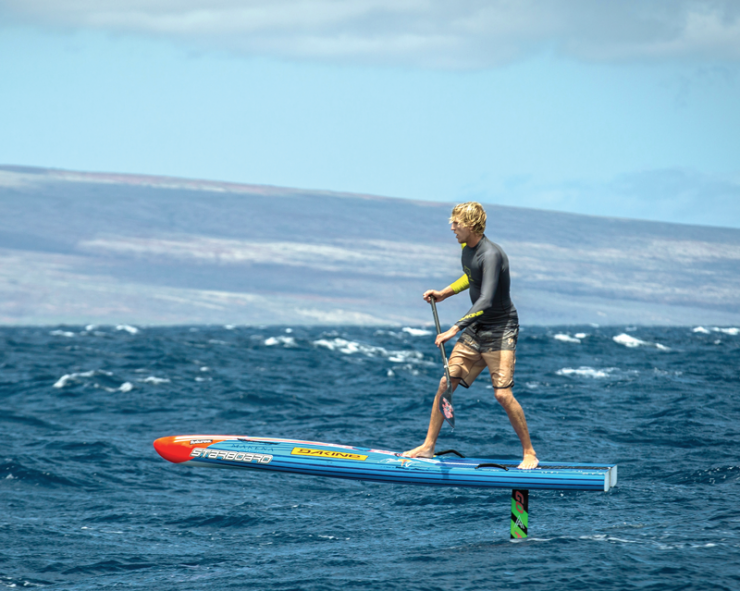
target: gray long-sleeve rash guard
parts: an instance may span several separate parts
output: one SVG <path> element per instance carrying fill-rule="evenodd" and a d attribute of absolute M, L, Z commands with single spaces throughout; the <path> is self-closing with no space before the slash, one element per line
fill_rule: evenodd
<path fill-rule="evenodd" d="M 455 324 L 462 330 L 474 323 L 482 328 L 512 323 L 519 324 L 517 311 L 510 297 L 510 274 L 508 257 L 501 247 L 483 236 L 475 248 L 464 245 L 462 253 L 462 266 L 468 280 L 471 300 L 473 305 L 466 315 Z"/>

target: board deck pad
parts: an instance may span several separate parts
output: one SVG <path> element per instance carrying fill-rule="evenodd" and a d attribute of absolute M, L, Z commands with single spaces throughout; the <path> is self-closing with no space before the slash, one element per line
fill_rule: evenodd
<path fill-rule="evenodd" d="M 281 472 L 386 483 L 491 488 L 607 491 L 617 484 L 617 465 L 556 462 L 542 462 L 535 470 L 518 470 L 519 460 L 478 458 L 436 457 L 429 459 L 403 457 L 399 452 L 301 440 L 225 435 L 182 435 L 159 438 L 154 443 L 155 450 L 165 459 L 174 463 L 195 466 L 247 469 L 266 472 Z"/>

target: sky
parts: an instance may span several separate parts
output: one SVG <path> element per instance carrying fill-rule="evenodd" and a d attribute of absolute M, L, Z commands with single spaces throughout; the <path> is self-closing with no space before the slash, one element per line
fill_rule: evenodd
<path fill-rule="evenodd" d="M 380 195 L 421 200 L 456 202 L 468 200 L 587 214 L 740 228 L 740 2 L 729 0 L 352 0 L 0 0 L 0 164 L 158 175 Z"/>

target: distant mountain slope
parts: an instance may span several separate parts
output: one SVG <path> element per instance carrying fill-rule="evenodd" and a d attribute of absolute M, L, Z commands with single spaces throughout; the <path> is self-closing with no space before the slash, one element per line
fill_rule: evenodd
<path fill-rule="evenodd" d="M 446 222 L 452 205 L 359 195 L 144 176 L 82 173 L 0 165 L 0 324 L 114 323 L 165 324 L 417 324 L 430 322 L 430 307 L 420 299 L 424 289 L 444 287 L 460 275 L 459 248 Z M 486 204 L 489 219 L 487 235 L 507 250 L 513 273 L 513 293 L 523 324 L 694 324 L 736 324 L 740 322 L 740 230 L 591 217 Z M 445 325 L 454 321 L 469 308 L 468 294 L 461 294 L 440 307 Z"/>

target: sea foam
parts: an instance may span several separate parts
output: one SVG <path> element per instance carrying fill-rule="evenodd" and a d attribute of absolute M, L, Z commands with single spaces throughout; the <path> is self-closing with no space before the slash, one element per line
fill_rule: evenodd
<path fill-rule="evenodd" d="M 139 380 L 143 383 L 148 383 L 157 385 L 166 383 L 170 383 L 170 379 L 164 378 L 160 378 L 153 376 L 149 376 L 143 380 Z"/>
<path fill-rule="evenodd" d="M 270 337 L 264 340 L 264 346 L 272 346 L 281 345 L 281 344 L 285 347 L 296 347 L 296 342 L 294 337 L 277 336 L 278 337 Z"/>
<path fill-rule="evenodd" d="M 558 333 L 553 336 L 554 339 L 562 342 L 573 343 L 581 343 L 581 338 L 573 337 L 567 334 L 562 333 Z"/>
<path fill-rule="evenodd" d="M 731 328 L 726 328 L 714 327 L 712 330 L 715 332 L 719 332 L 725 334 L 733 336 L 738 336 L 740 333 L 740 328 L 733 327 Z"/>
<path fill-rule="evenodd" d="M 625 346 L 629 348 L 634 348 L 642 346 L 651 347 L 668 352 L 671 349 L 659 343 L 653 343 L 641 340 L 624 333 L 623 333 L 613 337 L 613 340 L 617 343 Z"/>
<path fill-rule="evenodd" d="M 409 327 L 404 327 L 401 331 L 411 335 L 412 336 L 422 336 L 431 335 L 432 331 L 424 329 L 420 329 Z"/>
<path fill-rule="evenodd" d="M 312 342 L 314 345 L 326 348 L 332 351 L 337 351 L 348 355 L 361 354 L 370 357 L 383 357 L 394 363 L 418 363 L 423 361 L 424 357 L 421 352 L 410 350 L 395 350 L 389 351 L 383 347 L 373 346 L 340 338 L 332 339 L 320 339 Z"/>
<path fill-rule="evenodd" d="M 110 376 L 114 375 L 110 372 L 99 370 L 92 370 L 84 372 L 76 372 L 68 374 L 65 374 L 54 383 L 52 387 L 59 388 L 63 388 L 71 382 L 79 381 L 80 378 L 87 378 L 95 376 L 97 374 Z"/>
<path fill-rule="evenodd" d="M 55 330 L 48 333 L 52 336 L 61 336 L 70 338 L 76 336 L 74 332 L 68 331 L 59 330 Z"/>
<path fill-rule="evenodd" d="M 116 330 L 119 331 L 125 331 L 132 335 L 135 334 L 139 333 L 139 329 L 135 327 L 134 326 L 121 324 L 116 326 Z"/>
<path fill-rule="evenodd" d="M 585 366 L 577 368 L 564 368 L 557 371 L 556 374 L 563 376 L 572 376 L 592 378 L 608 378 L 618 368 L 613 368 L 597 369 Z"/>

